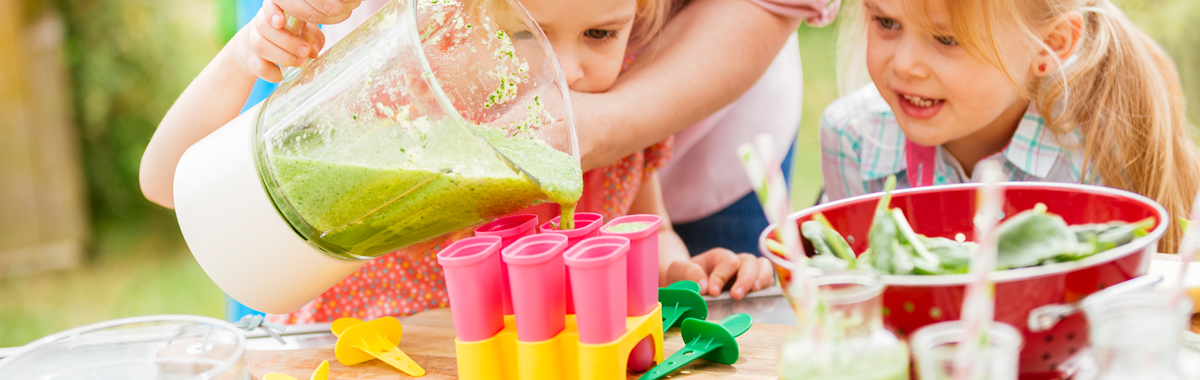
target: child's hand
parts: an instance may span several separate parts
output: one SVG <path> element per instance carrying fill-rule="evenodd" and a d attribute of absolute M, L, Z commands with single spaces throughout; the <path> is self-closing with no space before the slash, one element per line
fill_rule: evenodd
<path fill-rule="evenodd" d="M 351 16 L 352 11 L 360 5 L 361 0 L 264 0 L 263 14 L 274 24 L 276 16 L 282 21 L 284 17 L 284 12 L 312 24 L 336 24 L 344 21 Z"/>
<path fill-rule="evenodd" d="M 243 73 L 260 78 L 270 82 L 279 82 L 283 79 L 281 66 L 300 67 L 310 59 L 317 57 L 325 42 L 323 34 L 315 24 L 303 23 L 301 36 L 294 35 L 284 28 L 284 18 L 281 14 L 276 16 L 267 16 L 267 9 L 279 9 L 268 1 L 264 2 L 264 11 L 259 13 L 254 19 L 236 35 L 234 43 L 239 43 L 241 47 L 234 49 L 235 63 Z"/>
<path fill-rule="evenodd" d="M 668 268 L 666 276 L 668 284 L 683 280 L 691 280 L 700 284 L 702 294 L 714 296 L 720 294 L 728 282 L 733 281 L 730 293 L 733 299 L 740 300 L 749 292 L 763 289 L 774 284 L 773 268 L 768 260 L 747 253 L 735 254 L 730 250 L 722 248 L 714 248 L 687 261 L 673 261 Z"/>

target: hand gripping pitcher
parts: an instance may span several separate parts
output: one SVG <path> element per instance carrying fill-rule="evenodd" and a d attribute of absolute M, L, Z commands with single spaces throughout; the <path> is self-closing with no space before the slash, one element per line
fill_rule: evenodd
<path fill-rule="evenodd" d="M 299 308 L 370 259 L 543 202 L 556 202 L 569 215 L 583 190 L 577 143 L 564 75 L 543 33 L 514 0 L 394 0 L 321 57 L 291 73 L 272 96 L 191 147 L 182 157 L 175 176 L 175 205 L 183 235 L 200 265 L 219 287 L 242 304 L 267 313 L 286 313 Z"/>

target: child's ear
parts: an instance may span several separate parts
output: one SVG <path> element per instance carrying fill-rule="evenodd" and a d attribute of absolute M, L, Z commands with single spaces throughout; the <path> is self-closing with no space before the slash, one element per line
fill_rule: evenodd
<path fill-rule="evenodd" d="M 1074 54 L 1082 37 L 1084 25 L 1084 18 L 1081 12 L 1073 11 L 1061 16 L 1049 24 L 1043 32 L 1043 48 L 1033 63 L 1033 72 L 1038 76 L 1044 76 L 1059 69 L 1061 63 L 1066 61 L 1070 56 Z"/>

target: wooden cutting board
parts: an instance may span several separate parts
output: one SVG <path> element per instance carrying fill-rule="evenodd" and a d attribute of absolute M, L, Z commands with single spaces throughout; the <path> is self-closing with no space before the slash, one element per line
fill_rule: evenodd
<path fill-rule="evenodd" d="M 248 350 L 245 355 L 247 370 L 257 379 L 268 373 L 283 373 L 303 380 L 310 378 L 315 368 L 324 360 L 330 360 L 330 380 L 343 379 L 403 379 L 411 377 L 377 360 L 346 367 L 336 361 L 333 345 L 294 350 L 264 351 Z M 777 379 L 776 364 L 779 348 L 787 337 L 796 331 L 794 327 L 765 324 L 756 324 L 738 339 L 741 352 L 739 361 L 731 366 L 711 362 L 701 359 L 690 364 L 668 378 L 704 379 L 709 378 L 738 379 Z M 428 372 L 422 379 L 453 379 L 457 377 L 454 341 L 455 333 L 449 309 L 434 309 L 403 319 L 404 333 L 399 347 Z M 684 345 L 677 328 L 664 334 L 665 356 L 669 356 Z M 628 379 L 637 379 L 637 375 L 630 375 Z"/>

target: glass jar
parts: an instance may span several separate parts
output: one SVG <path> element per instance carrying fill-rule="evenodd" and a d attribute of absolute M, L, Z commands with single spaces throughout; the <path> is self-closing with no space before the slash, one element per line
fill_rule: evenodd
<path fill-rule="evenodd" d="M 1167 380 L 1184 379 L 1181 369 L 1181 333 L 1188 328 L 1192 309 L 1191 300 L 1184 297 L 1172 309 L 1170 295 L 1161 293 L 1143 292 L 1108 296 L 1102 299 L 1085 303 L 1085 310 L 1089 323 L 1089 333 L 1092 345 L 1092 360 L 1088 361 L 1077 377 L 1083 380 Z"/>
<path fill-rule="evenodd" d="M 954 380 L 954 370 L 958 344 L 962 342 L 966 329 L 963 321 L 957 320 L 931 324 L 917 330 L 910 338 L 910 345 L 914 355 L 918 376 L 922 380 Z M 1023 340 L 1021 333 L 1010 325 L 1000 322 L 993 322 L 988 331 L 986 347 L 977 352 L 979 360 L 972 368 L 971 380 L 1016 380 L 1019 372 L 1018 361 Z"/>
<path fill-rule="evenodd" d="M 818 332 L 821 336 L 818 341 L 803 335 L 792 336 L 782 347 L 778 370 L 781 379 L 802 380 L 832 379 L 847 380 L 905 380 L 909 378 L 909 357 L 907 348 L 895 335 L 883 326 L 882 311 L 882 296 L 884 285 L 878 275 L 869 272 L 853 271 L 827 272 L 817 278 L 822 302 L 827 312 L 822 318 L 822 326 Z"/>

